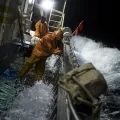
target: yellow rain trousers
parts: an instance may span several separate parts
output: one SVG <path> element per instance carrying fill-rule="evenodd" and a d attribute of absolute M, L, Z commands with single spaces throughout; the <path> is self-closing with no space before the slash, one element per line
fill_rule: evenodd
<path fill-rule="evenodd" d="M 33 66 L 35 63 L 35 71 L 38 79 L 41 79 L 44 73 L 45 67 L 45 65 L 46 59 L 41 59 L 37 57 L 34 55 L 32 55 L 28 60 L 22 69 L 20 70 L 19 75 L 20 78 L 24 76 Z"/>

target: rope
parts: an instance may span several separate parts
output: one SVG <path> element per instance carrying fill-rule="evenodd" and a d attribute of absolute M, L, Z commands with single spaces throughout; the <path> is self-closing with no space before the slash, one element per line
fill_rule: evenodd
<path fill-rule="evenodd" d="M 73 75 L 72 80 L 77 83 L 86 95 L 88 99 L 87 101 L 86 99 L 79 97 L 81 96 L 77 96 L 76 99 L 82 104 L 87 105 L 87 106 L 92 108 L 92 120 L 98 120 L 100 115 L 100 105 L 97 99 L 93 97 L 91 93 L 90 93 L 86 87 L 78 82 L 76 77 L 74 76 Z M 71 95 L 69 96 L 72 96 L 70 90 L 67 86 L 63 81 L 59 81 L 59 83 L 58 83 L 60 87 L 66 91 Z"/>

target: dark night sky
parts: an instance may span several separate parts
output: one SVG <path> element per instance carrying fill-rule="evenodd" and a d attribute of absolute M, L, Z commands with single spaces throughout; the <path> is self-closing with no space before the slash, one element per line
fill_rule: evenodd
<path fill-rule="evenodd" d="M 120 36 L 120 30 L 118 30 L 116 29 L 120 29 L 119 24 L 120 21 L 118 19 L 120 10 L 118 9 L 120 8 L 119 4 L 115 3 L 115 1 L 114 0 L 114 4 L 112 0 L 68 0 L 67 3 L 65 14 L 65 26 L 67 26 L 71 27 L 73 31 L 74 31 L 76 27 L 77 27 L 80 22 L 80 21 L 84 20 L 84 29 L 82 35 L 87 37 L 92 38 L 97 41 L 102 41 L 102 42 L 110 47 L 115 47 L 120 48 L 120 44 L 119 39 L 120 39 L 119 34 Z"/>

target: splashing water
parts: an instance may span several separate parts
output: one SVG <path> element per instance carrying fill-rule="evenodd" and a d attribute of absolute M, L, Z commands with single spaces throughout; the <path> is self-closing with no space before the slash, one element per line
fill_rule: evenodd
<path fill-rule="evenodd" d="M 14 64 L 15 65 L 11 64 L 10 66 L 0 77 L 0 116 L 7 110 L 11 107 L 11 103 L 13 100 L 13 99 L 16 95 L 19 90 L 23 88 L 21 87 L 22 88 L 17 88 L 16 90 L 15 85 L 15 81 L 18 80 L 17 77 L 17 73 L 19 70 L 23 65 L 23 63 L 21 59 L 17 60 L 19 59 L 17 59 Z M 19 62 L 19 66 L 18 64 Z"/>
<path fill-rule="evenodd" d="M 75 50 L 75 54 L 76 54 L 78 59 L 83 58 L 85 62 L 89 62 L 93 63 L 94 66 L 102 73 L 106 80 L 108 85 L 108 92 L 106 96 L 102 97 L 101 96 L 102 102 L 101 120 L 120 120 L 120 79 L 120 51 L 116 48 L 110 48 L 105 46 L 101 43 L 97 43 L 93 40 L 89 39 L 85 37 L 78 36 L 74 36 L 73 38 L 72 36 L 71 43 L 73 47 L 74 45 Z"/>
<path fill-rule="evenodd" d="M 48 112 L 50 101 L 51 100 L 53 96 L 51 90 L 52 86 L 48 86 L 46 85 L 41 81 L 37 83 L 31 88 L 28 88 L 26 89 L 18 95 L 13 104 L 11 109 L 9 111 L 6 117 L 4 118 L 7 120 L 7 119 L 12 120 L 18 120 L 16 119 L 23 120 L 27 120 L 25 119 L 32 120 L 46 120 L 46 116 Z"/>
<path fill-rule="evenodd" d="M 53 86 L 52 84 L 46 85 L 44 84 L 42 80 L 41 81 L 36 83 L 34 86 L 30 87 L 20 86 L 20 88 L 15 88 L 15 76 L 14 74 L 12 78 L 10 75 L 9 70 L 6 70 L 2 77 L 1 76 L 2 81 L 0 85 L 0 89 L 1 90 L 3 90 L 2 93 L 0 92 L 0 95 L 2 95 L 3 102 L 0 101 L 1 104 L 0 107 L 2 107 L 5 109 L 0 109 L 2 113 L 4 112 L 3 116 L 1 118 L 5 120 L 27 120 L 45 120 L 48 118 L 45 116 L 49 116 L 48 113 L 50 113 L 49 109 L 51 105 L 50 105 L 53 98 L 53 94 L 51 90 Z M 58 56 L 56 56 L 52 55 L 46 62 L 46 65 L 49 71 L 47 72 L 51 71 L 51 75 L 54 74 L 57 69 L 58 68 L 54 68 L 55 63 L 58 58 Z M 24 65 L 19 63 L 21 62 L 19 61 L 17 61 L 19 64 L 16 64 L 16 62 L 10 66 L 13 68 L 18 72 L 21 68 Z M 20 91 L 18 89 L 22 90 L 22 92 L 18 92 L 16 93 L 16 91 Z M 2 86 L 4 88 L 2 89 L 1 88 Z M 14 95 L 17 94 L 17 97 Z M 1 86 L 1 84 L 2 84 L 4 85 Z M 7 85 L 8 83 L 8 87 Z M 9 104 L 9 108 L 8 106 Z M 11 72 L 11 69 L 10 70 Z"/>

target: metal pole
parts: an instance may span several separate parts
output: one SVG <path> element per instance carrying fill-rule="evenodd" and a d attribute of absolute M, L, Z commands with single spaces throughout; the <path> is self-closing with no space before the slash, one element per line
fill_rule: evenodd
<path fill-rule="evenodd" d="M 64 13 L 66 6 L 67 0 L 65 0 L 64 3 L 64 4 L 62 12 L 63 14 L 61 20 L 62 25 L 61 25 L 63 28 L 64 24 L 64 18 L 65 14 Z"/>
<path fill-rule="evenodd" d="M 29 0 L 26 0 L 24 11 L 24 13 L 27 13 L 28 6 L 29 4 Z"/>
<path fill-rule="evenodd" d="M 30 22 L 32 19 L 33 11 L 35 3 L 35 0 L 32 0 L 32 11 L 30 17 Z"/>
<path fill-rule="evenodd" d="M 65 0 L 63 8 L 63 11 L 62 12 L 64 13 L 66 6 L 67 0 Z"/>

